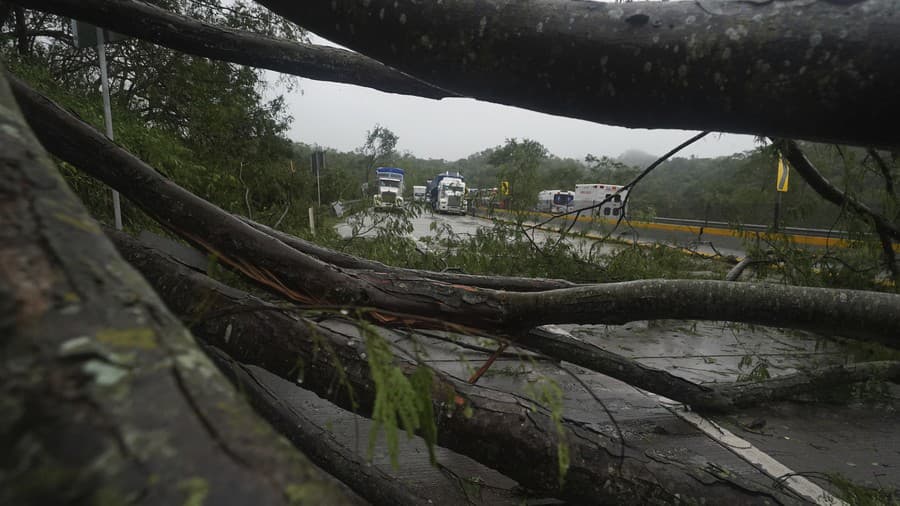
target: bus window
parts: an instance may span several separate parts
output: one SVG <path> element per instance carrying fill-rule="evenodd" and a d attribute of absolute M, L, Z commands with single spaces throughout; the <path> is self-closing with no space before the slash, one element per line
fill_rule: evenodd
<path fill-rule="evenodd" d="M 614 202 L 621 202 L 621 196 L 619 195 L 615 195 L 613 199 Z"/>
<path fill-rule="evenodd" d="M 604 208 L 604 215 L 609 216 L 610 214 L 610 208 Z"/>
<path fill-rule="evenodd" d="M 615 216 L 618 216 L 619 214 L 619 208 L 613 208 L 612 214 Z"/>

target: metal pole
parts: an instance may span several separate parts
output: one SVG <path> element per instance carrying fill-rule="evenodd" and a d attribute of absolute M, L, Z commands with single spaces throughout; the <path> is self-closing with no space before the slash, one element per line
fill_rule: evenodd
<path fill-rule="evenodd" d="M 109 85 L 105 46 L 105 41 L 104 30 L 100 27 L 96 28 L 98 45 L 97 46 L 101 76 L 101 81 L 106 132 L 107 137 L 111 140 L 114 140 L 111 112 L 111 108 L 109 92 Z M 123 230 L 122 221 L 119 192 L 113 188 L 112 192 L 114 212 L 115 226 L 116 230 Z"/>

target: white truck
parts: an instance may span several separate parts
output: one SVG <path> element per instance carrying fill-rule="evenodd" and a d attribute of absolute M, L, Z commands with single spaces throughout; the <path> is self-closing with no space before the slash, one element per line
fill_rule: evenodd
<path fill-rule="evenodd" d="M 622 185 L 614 185 L 602 183 L 597 183 L 593 184 L 576 184 L 572 206 L 576 209 L 585 208 L 605 202 L 593 210 L 592 215 L 597 216 L 616 218 L 626 213 L 625 202 L 628 190 L 622 190 Z"/>
<path fill-rule="evenodd" d="M 426 186 L 413 186 L 413 201 L 426 201 Z"/>
<path fill-rule="evenodd" d="M 465 199 L 466 187 L 466 183 L 462 177 L 444 176 L 438 182 L 433 194 L 432 206 L 434 211 L 442 213 L 466 214 L 467 204 Z"/>
<path fill-rule="evenodd" d="M 392 167 L 379 167 L 375 169 L 376 171 L 376 192 L 373 198 L 374 204 L 376 209 L 389 209 L 398 206 L 402 206 L 403 202 L 404 177 L 405 173 L 403 169 Z"/>

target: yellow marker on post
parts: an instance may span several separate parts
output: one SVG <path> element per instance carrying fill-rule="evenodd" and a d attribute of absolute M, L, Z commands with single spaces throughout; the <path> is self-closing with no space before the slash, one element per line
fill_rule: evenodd
<path fill-rule="evenodd" d="M 777 168 L 776 188 L 778 192 L 787 192 L 789 184 L 789 166 L 785 164 L 782 157 L 780 153 L 779 154 Z"/>

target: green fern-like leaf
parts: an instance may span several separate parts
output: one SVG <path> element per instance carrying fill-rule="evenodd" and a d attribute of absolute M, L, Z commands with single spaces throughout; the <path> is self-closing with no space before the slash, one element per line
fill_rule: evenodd
<path fill-rule="evenodd" d="M 432 373 L 427 367 L 419 366 L 408 377 L 393 361 L 393 355 L 387 341 L 372 329 L 364 327 L 370 372 L 376 387 L 376 392 L 372 418 L 374 422 L 369 441 L 369 457 L 372 457 L 378 431 L 383 429 L 392 467 L 398 467 L 399 429 L 403 429 L 410 438 L 419 430 L 427 445 L 431 461 L 435 462 L 434 447 L 437 436 L 437 429 L 434 419 L 431 393 Z"/>

